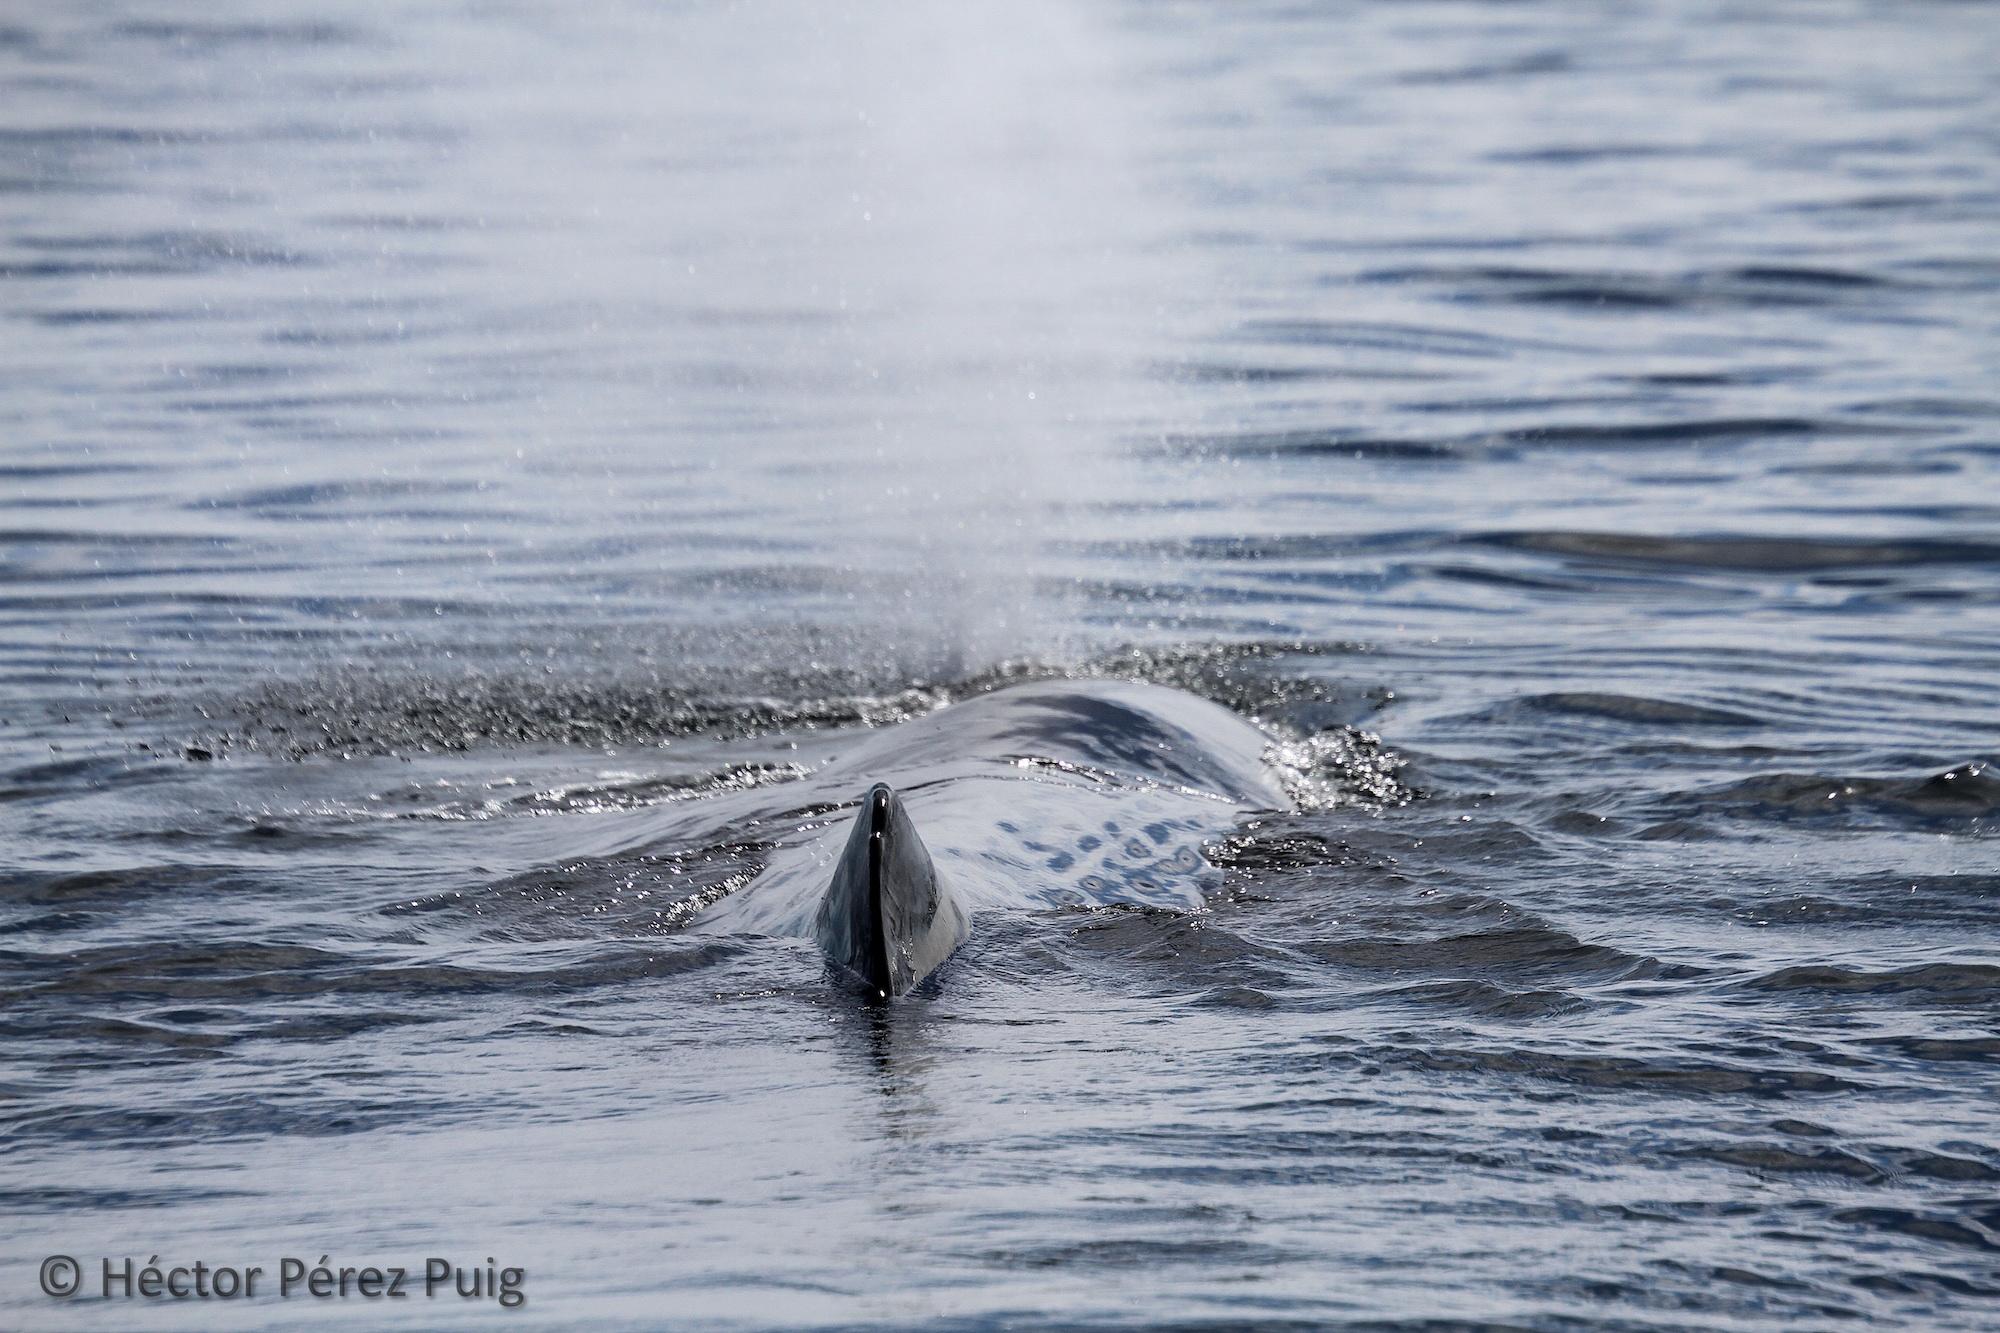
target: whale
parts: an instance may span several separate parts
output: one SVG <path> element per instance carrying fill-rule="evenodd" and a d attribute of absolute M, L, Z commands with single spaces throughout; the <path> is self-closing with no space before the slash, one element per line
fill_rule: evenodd
<path fill-rule="evenodd" d="M 1203 851 L 1254 812 L 1291 808 L 1271 734 L 1219 704 L 1166 686 L 1122 680 L 1043 680 L 1001 688 L 877 730 L 789 786 L 788 805 L 812 817 L 757 821 L 770 846 L 761 868 L 748 882 L 688 915 L 687 932 L 790 937 L 814 941 L 836 973 L 878 999 L 907 995 L 944 967 L 990 912 L 1126 905 L 1197 911 L 1220 884 L 1221 873 Z"/>

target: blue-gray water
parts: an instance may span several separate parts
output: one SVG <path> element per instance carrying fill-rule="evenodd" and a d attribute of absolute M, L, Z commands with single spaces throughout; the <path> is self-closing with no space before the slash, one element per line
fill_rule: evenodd
<path fill-rule="evenodd" d="M 55 1303 L 35 1288 L 42 1256 L 420 1264 L 428 1254 L 528 1268 L 523 1325 L 1312 1326 L 1416 1330 L 2000 1327 L 2000 854 L 2000 237 L 2000 19 L 1991 5 L 1942 3 L 832 6 L 144 3 L 12 5 L 0 46 L 0 1325 L 24 1328 L 493 1323 L 492 1302 Z M 706 856 L 586 860 L 595 820 L 765 781 L 1012 670 L 1134 675 L 1207 693 L 1315 747 L 1331 807 L 1267 820 L 1213 850 L 1229 881 L 1209 910 L 994 914 L 934 989 L 879 1011 L 830 986 L 809 945 L 676 936 L 671 903 L 755 866 L 756 830 Z"/>

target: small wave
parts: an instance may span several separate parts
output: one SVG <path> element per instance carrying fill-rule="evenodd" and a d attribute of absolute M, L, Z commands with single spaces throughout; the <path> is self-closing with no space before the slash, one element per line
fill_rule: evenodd
<path fill-rule="evenodd" d="M 1926 419 L 1748 416 L 1687 418 L 1658 421 L 1561 422 L 1455 435 L 1395 436 L 1370 429 L 1333 426 L 1168 435 L 1157 441 L 1157 449 L 1168 454 L 1231 459 L 1305 459 L 1317 457 L 1414 462 L 1451 462 L 1510 459 L 1531 451 L 1641 450 L 1722 447 L 1772 440 L 1850 436 L 1867 437 L 1937 433 L 1946 428 Z M 1405 405 L 1409 411 L 1532 410 L 1544 406 L 1532 399 L 1480 404 L 1456 402 Z"/>
<path fill-rule="evenodd" d="M 1984 1007 L 2000 1003 L 2000 966 L 1970 963 L 1936 963 L 1879 971 L 1872 971 L 1833 964 L 1800 965 L 1777 969 L 1741 983 L 1743 989 L 1768 993 L 1888 997 L 1930 1005 Z"/>
<path fill-rule="evenodd" d="M 1477 980 L 1448 980 L 1399 985 L 1363 994 L 1367 1001 L 1411 1004 L 1426 1008 L 1437 1008 L 1493 1020 L 1534 1020 L 1574 1015 L 1592 1007 L 1589 999 L 1562 989 L 1518 989 Z"/>
<path fill-rule="evenodd" d="M 1780 1098 L 1863 1091 L 1868 1085 L 1819 1070 L 1779 1067 L 1748 1067 L 1729 1064 L 1509 1048 L 1487 1049 L 1377 1047 L 1346 1056 L 1351 1061 L 1370 1060 L 1395 1067 L 1440 1074 L 1468 1073 L 1502 1077 L 1524 1077 L 1597 1093 L 1669 1094 L 1683 1096 L 1741 1095 Z"/>
<path fill-rule="evenodd" d="M 1959 1213 L 1944 1210 L 1885 1207 L 1861 1207 L 1841 1209 L 1831 1214 L 1832 1221 L 1888 1232 L 1903 1237 L 1943 1242 L 2000 1255 L 2000 1230 L 1987 1202 L 1982 1207 Z"/>
<path fill-rule="evenodd" d="M 1986 763 L 1971 762 L 1920 778 L 1854 777 L 1791 773 L 1764 774 L 1711 790 L 1679 796 L 1674 801 L 1699 810 L 1703 815 L 1726 814 L 1737 818 L 1776 822 L 1815 820 L 1882 823 L 1920 828 L 1939 827 L 1970 829 L 2000 814 L 2000 783 Z"/>
<path fill-rule="evenodd" d="M 1572 72 L 1576 64 L 1568 52 L 1558 49 L 1546 49 L 1526 53 L 1506 59 L 1403 72 L 1397 82 L 1419 86 L 1514 81 Z"/>
<path fill-rule="evenodd" d="M 1448 972 L 1511 980 L 1538 978 L 1597 984 L 1656 978 L 1680 979 L 1700 975 L 1699 971 L 1607 945 L 1586 943 L 1568 931 L 1528 923 L 1430 939 L 1368 937 L 1309 942 L 1300 950 L 1326 963 L 1359 970 L 1425 974 Z"/>
<path fill-rule="evenodd" d="M 1408 266 L 1367 271 L 1358 276 L 1364 284 L 1434 286 L 1447 301 L 1572 307 L 1587 310 L 1656 310 L 1757 309 L 1867 303 L 1871 310 L 1881 301 L 1884 289 L 1903 285 L 1886 276 L 1852 269 L 1803 265 L 1763 264 L 1660 273 L 1504 266 Z"/>
<path fill-rule="evenodd" d="M 398 1126 L 419 1125 L 449 1115 L 463 1117 L 497 1110 L 505 1101 L 490 1091 L 458 1099 L 429 1098 L 408 1093 L 374 1098 L 321 1096 L 306 1104 L 279 1105 L 267 1096 L 232 1096 L 179 1104 L 162 1100 L 148 1106 L 100 1107 L 69 1105 L 0 1114 L 0 1122 L 12 1138 L 74 1144 L 157 1146 L 178 1143 L 199 1143 L 277 1135 L 323 1137 L 349 1135 Z"/>
<path fill-rule="evenodd" d="M 190 1185 L 170 1187 L 96 1188 L 53 1186 L 0 1190 L 0 1208 L 11 1214 L 25 1216 L 54 1215 L 66 1217 L 83 1210 L 147 1210 L 193 1204 L 259 1198 L 262 1192 Z"/>
<path fill-rule="evenodd" d="M 1262 319 L 1244 324 L 1240 336 L 1247 342 L 1279 345 L 1342 348 L 1455 358 L 1498 358 L 1532 344 L 1475 329 L 1442 327 L 1438 325 L 1314 319 Z"/>
<path fill-rule="evenodd" d="M 1810 1152 L 1802 1152 L 1788 1146 L 1772 1144 L 1732 1144 L 1688 1148 L 1677 1151 L 1677 1156 L 1744 1168 L 1757 1174 L 1782 1176 L 1825 1175 L 1865 1184 L 1880 1184 L 1891 1178 L 1882 1167 L 1846 1151 L 1830 1147 Z"/>
<path fill-rule="evenodd" d="M 982 1248 L 964 1253 L 969 1262 L 1011 1269 L 1048 1270 L 1164 1270 L 1193 1261 L 1204 1265 L 1225 1264 L 1247 1269 L 1282 1266 L 1299 1262 L 1306 1251 L 1212 1236 L 1192 1238 L 1158 1236 L 1074 1241 L 1009 1248 Z"/>
<path fill-rule="evenodd" d="M 2000 544 L 1943 538 L 1866 541 L 1819 538 L 1783 538 L 1733 534 L 1664 536 L 1623 533 L 1552 530 L 1479 533 L 1459 539 L 1462 543 L 1559 556 L 1627 564 L 1740 572 L 1797 574 L 1852 569 L 1872 569 L 1938 565 L 1990 566 L 2000 562 Z"/>
<path fill-rule="evenodd" d="M 316 47 L 356 44 L 368 39 L 362 29 L 324 21 L 278 22 L 206 22 L 191 20 L 126 20 L 115 25 L 111 31 L 119 37 L 185 49 L 193 48 L 206 51 L 222 47 L 245 46 Z"/>
<path fill-rule="evenodd" d="M 427 954 L 420 958 L 368 956 L 306 946 L 225 942 L 98 947 L 61 955 L 6 954 L 6 960 L 25 976 L 23 981 L 0 989 L 0 999 L 14 1005 L 59 997 L 86 997 L 227 1003 L 327 995 L 399 994 L 422 997 L 582 990 L 637 979 L 677 975 L 727 962 L 745 948 L 741 941 L 720 937 L 595 948 L 587 960 L 495 967 L 446 960 Z"/>
<path fill-rule="evenodd" d="M 1990 923 L 1994 901 L 2000 901 L 2000 876 L 1973 874 L 1898 874 L 1888 873 L 1822 881 L 1811 891 L 1724 901 L 1737 916 L 1761 927 L 1848 928 L 1888 927 L 1953 930 L 1980 929 Z M 1690 824 L 1697 836 L 1718 837 L 1719 831 Z"/>
<path fill-rule="evenodd" d="M 1554 692 L 1525 696 L 1476 715 L 1482 720 L 1503 720 L 1517 712 L 1552 714 L 1598 718 L 1611 722 L 1649 726 L 1721 728 L 1744 728 L 1764 725 L 1764 719 L 1740 711 L 1674 700 L 1609 693 L 1577 691 Z"/>

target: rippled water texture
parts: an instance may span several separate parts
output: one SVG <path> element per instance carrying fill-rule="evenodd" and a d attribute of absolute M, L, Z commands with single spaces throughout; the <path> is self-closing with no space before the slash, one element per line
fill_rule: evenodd
<path fill-rule="evenodd" d="M 0 1320 L 21 1328 L 492 1323 L 492 1303 L 54 1304 L 33 1285 L 42 1255 L 415 1263 L 432 1254 L 527 1267 L 525 1324 L 1686 1329 L 2000 1327 L 2000 856 L 2000 85 L 1995 8 L 1936 3 L 854 6 L 108 3 L 13 5 L 0 45 Z M 1225 882 L 1208 907 L 989 912 L 938 983 L 885 1010 L 831 985 L 809 944 L 680 933 L 687 907 L 747 882 L 769 845 L 756 825 L 639 852 L 603 837 L 756 788 L 759 808 L 868 729 L 1038 674 L 1132 676 L 1207 694 L 1271 727 L 1310 797 L 1208 846 Z"/>

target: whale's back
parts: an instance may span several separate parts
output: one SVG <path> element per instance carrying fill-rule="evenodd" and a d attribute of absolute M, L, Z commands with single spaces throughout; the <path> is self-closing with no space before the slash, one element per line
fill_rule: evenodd
<path fill-rule="evenodd" d="M 826 765 L 813 779 L 852 802 L 878 782 L 894 787 L 956 902 L 968 911 L 1130 903 L 1182 909 L 1198 908 L 1219 877 L 1201 853 L 1202 844 L 1229 830 L 1244 811 L 1285 806 L 1287 797 L 1264 763 L 1267 736 L 1221 706 L 1166 687 L 1119 681 L 1030 683 L 982 695 L 876 733 Z M 752 883 L 695 919 L 695 929 L 814 936 L 828 888 L 850 834 L 851 820 L 839 817 L 815 835 L 779 850 Z"/>
<path fill-rule="evenodd" d="M 1137 786 L 1161 785 L 1204 794 L 1249 806 L 1284 804 L 1285 798 L 1263 759 L 1270 739 L 1242 717 L 1209 700 L 1160 685 L 1115 680 L 1032 682 L 977 696 L 877 733 L 827 767 L 823 773 L 868 778 L 889 774 L 905 774 L 904 787 L 926 772 L 942 777 L 970 766 L 1002 765 L 1064 767 Z"/>

